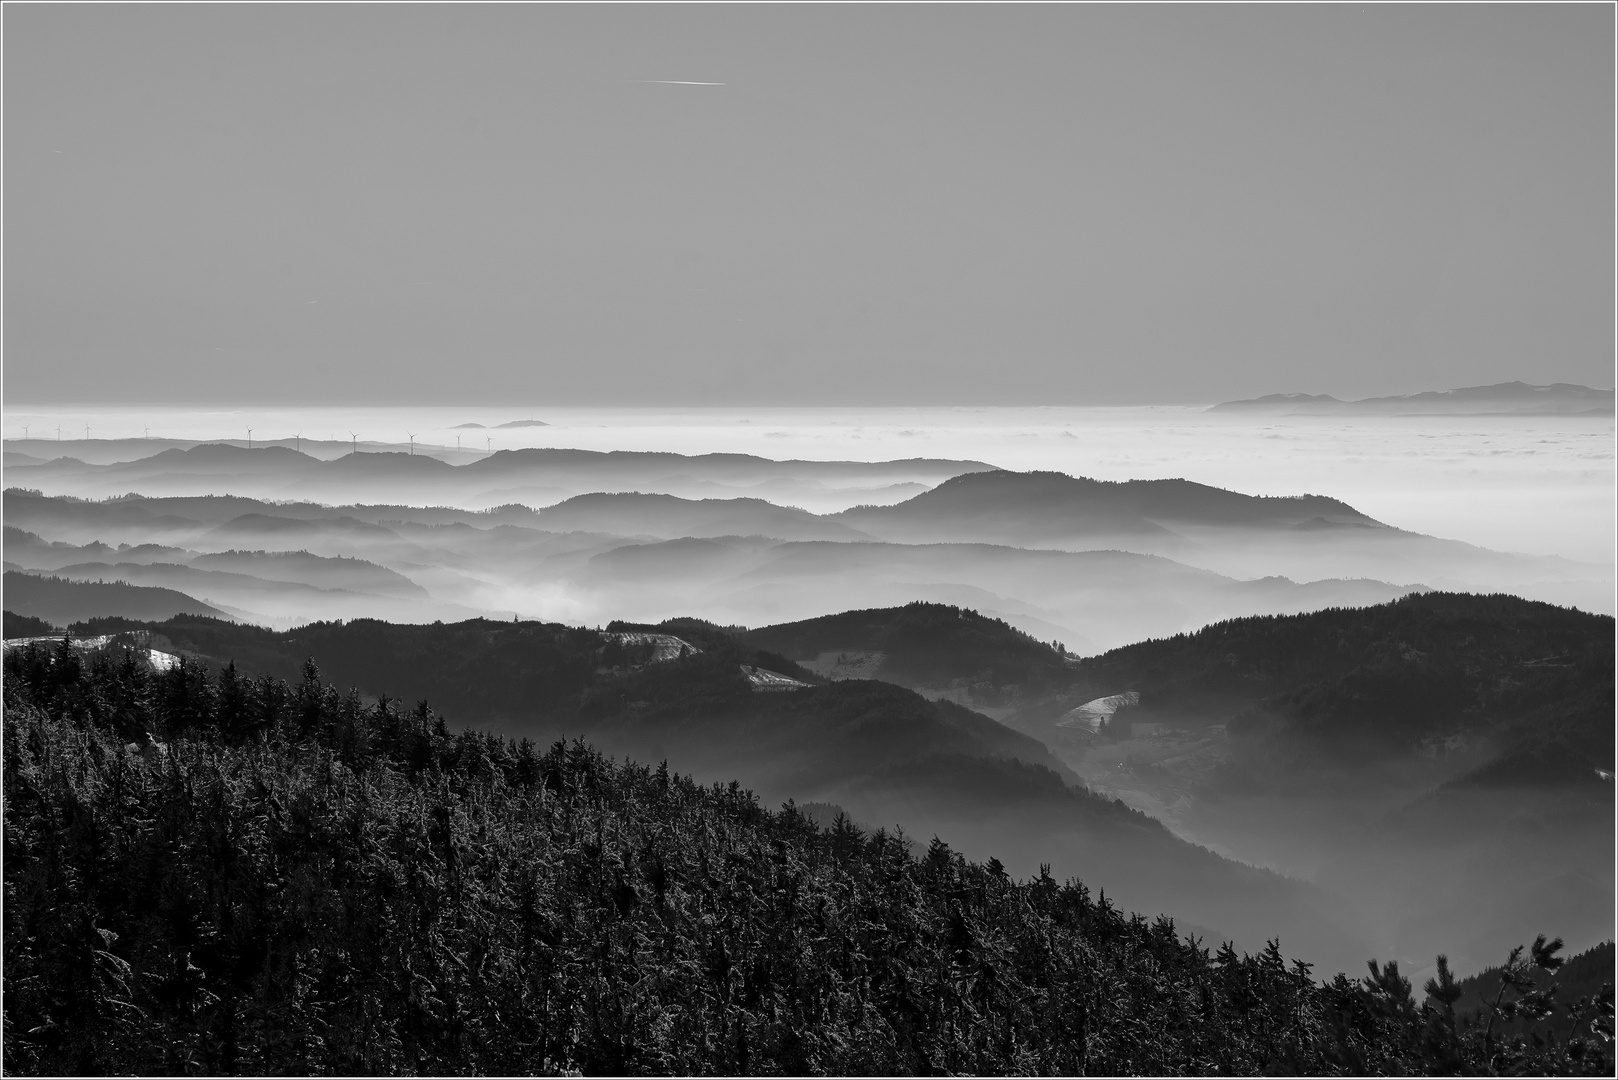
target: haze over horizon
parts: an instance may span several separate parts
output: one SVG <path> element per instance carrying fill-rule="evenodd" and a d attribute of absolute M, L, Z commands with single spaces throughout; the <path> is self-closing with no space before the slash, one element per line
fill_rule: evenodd
<path fill-rule="evenodd" d="M 1612 385 L 1613 10 L 1604 6 L 1152 7 L 39 7 L 6 11 L 6 387 L 11 402 L 421 402 L 511 400 L 613 405 L 1205 403 L 1286 391 L 1356 398 L 1517 380 Z"/>

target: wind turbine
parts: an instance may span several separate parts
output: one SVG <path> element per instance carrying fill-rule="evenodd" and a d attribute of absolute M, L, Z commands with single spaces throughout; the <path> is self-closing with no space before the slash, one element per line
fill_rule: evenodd
<path fill-rule="evenodd" d="M 58 443 L 61 439 L 61 429 L 60 425 L 56 428 L 57 438 Z"/>
<path fill-rule="evenodd" d="M 90 426 L 86 425 L 85 429 L 86 433 L 85 436 L 85 440 L 88 441 L 90 437 Z"/>
<path fill-rule="evenodd" d="M 492 443 L 492 436 L 486 436 L 486 454 L 490 452 L 490 447 Z"/>
<path fill-rule="evenodd" d="M 459 452 L 461 449 L 461 435 L 457 434 L 457 451 Z M 26 435 L 26 428 L 25 430 L 25 437 Z"/>
<path fill-rule="evenodd" d="M 351 452 L 357 453 L 357 434 L 351 431 L 350 434 L 353 441 L 353 451 Z"/>
<path fill-rule="evenodd" d="M 413 457 L 413 443 L 415 435 L 414 433 L 406 433 L 410 441 L 410 453 Z"/>
<path fill-rule="evenodd" d="M 295 434 L 295 446 L 298 452 L 301 452 L 301 432 Z"/>
<path fill-rule="evenodd" d="M 252 449 L 252 429 L 247 427 L 247 439 L 248 449 Z"/>
<path fill-rule="evenodd" d="M 149 440 L 149 426 L 143 426 L 144 436 L 145 439 Z"/>

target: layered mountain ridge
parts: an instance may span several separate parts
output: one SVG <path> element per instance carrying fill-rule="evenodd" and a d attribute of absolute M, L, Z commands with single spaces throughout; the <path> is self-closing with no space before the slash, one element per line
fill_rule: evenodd
<path fill-rule="evenodd" d="M 1449 415 L 1474 416 L 1505 415 L 1582 415 L 1611 416 L 1614 412 L 1614 390 L 1562 383 L 1536 385 L 1512 381 L 1498 384 L 1344 401 L 1331 396 L 1296 393 L 1269 394 L 1258 398 L 1225 402 L 1213 406 L 1210 411 L 1237 413 L 1267 412 L 1282 415 L 1373 415 L 1398 416 Z"/>

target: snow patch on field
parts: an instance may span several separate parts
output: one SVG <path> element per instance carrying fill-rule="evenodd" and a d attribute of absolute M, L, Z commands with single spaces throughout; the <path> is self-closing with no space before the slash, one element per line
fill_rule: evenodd
<path fill-rule="evenodd" d="M 174 654 L 154 649 L 146 649 L 145 651 L 154 669 L 158 671 L 166 671 L 179 664 L 179 657 Z M 4 640 L 4 648 L 8 650 L 34 643 L 55 644 L 63 639 L 59 636 L 36 636 Z M 73 648 L 82 651 L 103 647 L 112 642 L 113 638 L 109 634 L 90 638 L 69 639 Z"/>
<path fill-rule="evenodd" d="M 1105 696 L 1085 703 L 1068 712 L 1056 722 L 1058 727 L 1082 727 L 1094 732 L 1120 708 L 1139 704 L 1139 693 L 1135 691 L 1127 691 L 1120 694 Z"/>
<path fill-rule="evenodd" d="M 602 636 L 628 646 L 649 646 L 653 649 L 649 662 L 656 663 L 677 660 L 685 656 L 694 655 L 702 651 L 694 645 L 674 635 L 643 632 L 605 632 Z"/>
<path fill-rule="evenodd" d="M 741 665 L 741 670 L 748 678 L 755 692 L 779 692 L 808 688 L 809 684 L 772 671 L 748 665 Z"/>

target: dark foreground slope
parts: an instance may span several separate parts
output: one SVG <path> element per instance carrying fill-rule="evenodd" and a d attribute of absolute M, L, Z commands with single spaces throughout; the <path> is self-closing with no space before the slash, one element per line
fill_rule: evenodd
<path fill-rule="evenodd" d="M 971 864 L 937 841 L 919 861 L 896 836 L 863 836 L 844 820 L 824 832 L 792 808 L 770 814 L 735 784 L 705 788 L 665 770 L 615 764 L 577 743 L 544 752 L 470 731 L 453 737 L 432 713 L 364 705 L 316 682 L 212 680 L 190 663 L 158 675 L 134 651 L 110 649 L 88 655 L 33 646 L 8 652 L 5 676 L 5 1071 L 24 1074 L 206 1073 L 505 1074 L 578 1070 L 594 1073 L 1363 1073 L 1611 1071 L 1610 1039 L 1485 1049 L 1439 1009 L 1418 1007 L 1395 969 L 1320 986 L 1273 948 L 1248 958 L 1181 939 L 1171 923 L 1124 915 L 1078 882 L 1011 881 L 996 863 Z"/>
<path fill-rule="evenodd" d="M 817 677 L 710 624 L 678 619 L 654 628 L 614 624 L 604 632 L 546 624 L 475 621 L 449 626 L 402 626 L 369 621 L 311 626 L 279 634 L 207 620 L 176 620 L 144 631 L 151 646 L 203 657 L 215 671 L 234 661 L 242 670 L 296 679 L 310 656 L 337 683 L 374 698 L 390 692 L 408 703 L 427 698 L 470 725 L 540 742 L 576 736 L 607 752 L 643 761 L 663 760 L 704 782 L 739 780 L 771 802 L 791 799 L 839 805 L 857 820 L 949 837 L 958 848 L 979 858 L 998 857 L 1013 873 L 1030 873 L 1046 862 L 1059 874 L 1083 873 L 1105 883 L 1108 896 L 1139 911 L 1166 912 L 1251 949 L 1278 935 L 1290 952 L 1333 972 L 1357 965 L 1369 946 L 1341 928 L 1343 916 L 1328 897 L 1306 884 L 1226 859 L 1177 837 L 1144 814 L 1084 789 L 1043 743 L 964 707 L 874 680 L 811 685 L 786 693 L 762 692 L 745 670 L 764 669 L 812 683 Z M 636 638 L 655 634 L 678 643 L 661 662 Z M 104 622 L 83 628 L 100 635 L 119 626 Z"/>

